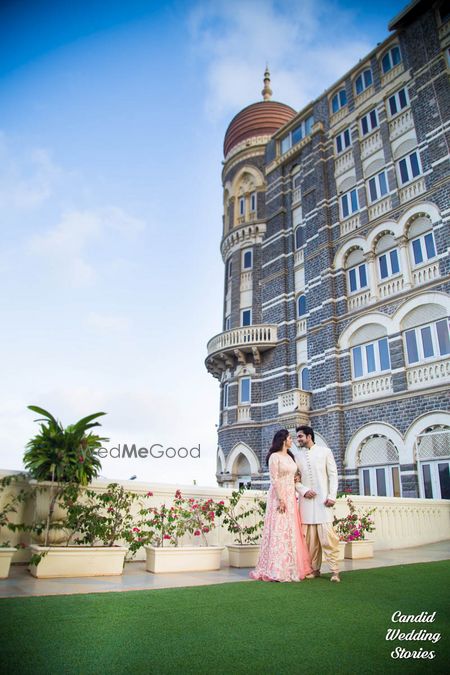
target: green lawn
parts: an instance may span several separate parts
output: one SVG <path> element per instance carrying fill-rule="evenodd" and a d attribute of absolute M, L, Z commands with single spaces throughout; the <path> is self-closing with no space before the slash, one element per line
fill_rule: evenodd
<path fill-rule="evenodd" d="M 252 582 L 167 590 L 8 599 L 0 599 L 0 667 L 2 672 L 17 675 L 29 673 L 88 674 L 193 673 L 239 673 L 272 674 L 307 673 L 311 675 L 381 673 L 448 673 L 450 617 L 448 607 L 448 581 L 450 577 L 450 561 L 344 572 L 341 584 L 333 584 L 326 578 L 291 584 Z M 386 642 L 386 629 L 398 626 L 406 631 L 425 629 L 442 635 L 440 642 Z M 437 613 L 434 623 L 410 624 L 391 624 L 391 616 L 397 609 L 406 614 Z M 435 651 L 435 659 L 392 659 L 390 653 L 396 648 Z"/>

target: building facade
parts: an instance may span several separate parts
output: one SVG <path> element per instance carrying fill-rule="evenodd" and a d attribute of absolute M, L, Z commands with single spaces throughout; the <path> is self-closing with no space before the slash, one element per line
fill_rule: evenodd
<path fill-rule="evenodd" d="M 315 428 L 318 443 L 330 446 L 335 456 L 342 485 L 359 494 L 450 499 L 450 426 L 449 401 L 450 363 L 449 315 L 450 125 L 450 17 L 447 3 L 415 1 L 390 23 L 391 35 L 329 89 L 299 112 L 271 100 L 269 72 L 265 73 L 263 100 L 247 107 L 232 120 L 225 135 L 223 178 L 224 212 L 221 251 L 225 266 L 223 330 L 208 342 L 206 367 L 220 382 L 220 420 L 218 432 L 217 480 L 224 487 L 244 483 L 256 488 L 269 485 L 265 457 L 275 430 L 307 422 Z"/>

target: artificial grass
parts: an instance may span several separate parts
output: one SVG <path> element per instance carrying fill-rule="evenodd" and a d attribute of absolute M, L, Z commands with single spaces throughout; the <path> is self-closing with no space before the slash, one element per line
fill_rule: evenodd
<path fill-rule="evenodd" d="M 273 674 L 308 673 L 312 675 L 383 673 L 448 673 L 450 618 L 448 608 L 448 585 L 450 560 L 343 573 L 341 584 L 332 584 L 327 577 L 290 584 L 255 582 L 226 584 L 188 588 L 84 595 L 0 599 L 0 665 L 2 672 L 15 674 L 40 673 L 72 675 L 143 673 Z M 396 627 L 408 633 L 413 629 L 442 634 L 436 645 L 428 641 L 389 642 L 385 640 L 387 629 Z M 437 613 L 433 623 L 391 623 L 391 615 L 398 609 L 404 614 Z M 394 659 L 389 655 L 397 646 L 412 651 L 435 651 L 435 659 Z"/>

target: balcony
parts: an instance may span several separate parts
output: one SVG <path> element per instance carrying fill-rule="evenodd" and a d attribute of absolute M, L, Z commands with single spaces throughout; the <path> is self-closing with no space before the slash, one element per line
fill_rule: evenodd
<path fill-rule="evenodd" d="M 393 140 L 399 137 L 411 129 L 414 125 L 411 109 L 409 108 L 402 112 L 389 122 L 389 129 L 390 139 Z"/>
<path fill-rule="evenodd" d="M 391 394 L 393 392 L 392 381 L 392 375 L 381 375 L 379 376 L 365 379 L 354 382 L 352 386 L 353 400 L 355 401 L 380 397 Z"/>
<path fill-rule="evenodd" d="M 274 348 L 278 344 L 277 324 L 258 324 L 260 325 L 247 326 L 229 330 L 215 336 L 208 342 L 207 349 L 208 355 L 205 362 L 208 371 L 216 377 L 220 377 L 221 373 L 228 368 L 234 368 L 237 363 L 245 365 L 249 356 L 257 366 L 260 362 L 260 353 Z"/>
<path fill-rule="evenodd" d="M 448 358 L 440 361 L 420 365 L 413 367 L 407 368 L 407 384 L 409 390 L 423 388 L 433 386 L 447 385 L 450 381 L 450 359 Z"/>
<path fill-rule="evenodd" d="M 435 262 L 428 263 L 420 267 L 413 270 L 413 282 L 414 286 L 419 286 L 439 278 L 440 274 L 439 267 L 439 261 L 433 261 Z"/>
<path fill-rule="evenodd" d="M 354 100 L 355 102 L 355 107 L 357 107 L 361 105 L 371 97 L 374 93 L 375 91 L 374 86 L 373 84 L 368 87 L 360 94 L 356 95 Z"/>
<path fill-rule="evenodd" d="M 368 137 L 363 139 L 360 144 L 361 152 L 361 159 L 363 160 L 370 156 L 382 147 L 382 140 L 380 130 L 378 129 Z"/>
<path fill-rule="evenodd" d="M 392 209 L 392 203 L 391 198 L 392 197 L 388 196 L 380 200 L 369 207 L 368 212 L 369 220 L 371 221 L 376 219 L 380 217 Z"/>
<path fill-rule="evenodd" d="M 237 409 L 237 421 L 238 423 L 250 421 L 251 419 L 251 406 L 249 405 L 239 405 Z"/>
<path fill-rule="evenodd" d="M 360 216 L 361 215 L 357 214 L 341 222 L 340 227 L 340 236 L 342 237 L 357 229 L 360 225 Z"/>
<path fill-rule="evenodd" d="M 296 412 L 307 412 L 310 410 L 311 398 L 311 393 L 297 388 L 295 389 L 289 390 L 278 395 L 278 415 L 290 414 Z"/>
<path fill-rule="evenodd" d="M 400 203 L 403 204 L 423 194 L 426 190 L 426 186 L 425 179 L 422 177 L 417 180 L 411 183 L 404 188 L 400 189 L 399 194 Z"/>
<path fill-rule="evenodd" d="M 371 295 L 370 290 L 368 290 L 349 296 L 347 303 L 349 312 L 360 309 L 365 306 L 369 304 L 371 300 Z"/>
<path fill-rule="evenodd" d="M 400 74 L 404 72 L 404 66 L 403 62 L 401 62 L 395 66 L 381 77 L 381 83 L 382 87 L 386 86 L 390 82 L 397 78 Z"/>
<path fill-rule="evenodd" d="M 353 149 L 351 149 L 341 155 L 337 156 L 335 160 L 335 178 L 341 175 L 354 166 L 354 160 Z"/>
<path fill-rule="evenodd" d="M 380 299 L 383 300 L 390 297 L 402 292 L 404 288 L 404 280 L 403 276 L 398 276 L 381 283 L 378 286 L 378 294 Z"/>

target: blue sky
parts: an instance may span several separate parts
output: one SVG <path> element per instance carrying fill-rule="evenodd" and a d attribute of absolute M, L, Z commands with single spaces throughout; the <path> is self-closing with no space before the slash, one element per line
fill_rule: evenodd
<path fill-rule="evenodd" d="M 103 460 L 104 476 L 162 482 L 214 485 L 219 387 L 203 366 L 208 339 L 221 330 L 223 264 L 219 252 L 222 201 L 220 178 L 223 136 L 230 119 L 243 107 L 259 99 L 265 62 L 269 62 L 274 97 L 300 110 L 388 35 L 387 22 L 404 7 L 405 2 L 333 2 L 326 0 L 238 0 L 154 2 L 150 0 L 4 1 L 0 5 L 0 229 L 4 243 L 0 250 L 2 389 L 0 436 L 1 468 L 20 469 L 24 445 L 34 432 L 33 414 L 26 410 L 28 403 L 47 407 L 66 424 L 97 410 L 107 411 L 103 427 L 113 445 L 123 444 L 201 447 L 200 459 Z"/>

